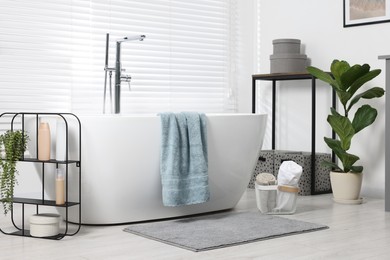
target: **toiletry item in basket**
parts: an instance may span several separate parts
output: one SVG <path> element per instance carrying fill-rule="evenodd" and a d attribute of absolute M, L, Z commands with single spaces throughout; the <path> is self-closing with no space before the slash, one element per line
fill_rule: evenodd
<path fill-rule="evenodd" d="M 287 214 L 291 214 L 295 213 L 296 209 L 296 202 L 299 190 L 299 188 L 294 186 L 280 185 L 279 184 L 277 191 L 277 197 L 276 206 L 273 210 L 274 213 Z"/>
<path fill-rule="evenodd" d="M 278 176 L 278 184 L 281 185 L 298 186 L 299 180 L 302 174 L 303 170 L 301 166 L 293 161 L 284 161 L 281 165 L 279 169 Z"/>
<path fill-rule="evenodd" d="M 255 186 L 256 192 L 257 206 L 261 213 L 266 213 L 270 211 L 275 207 L 276 203 L 276 180 L 275 176 L 269 173 L 261 173 L 256 176 L 256 181 Z"/>
<path fill-rule="evenodd" d="M 269 173 L 261 173 L 256 176 L 256 182 L 260 185 L 272 185 L 276 184 L 276 180 L 275 176 Z"/>
<path fill-rule="evenodd" d="M 278 174 L 278 189 L 277 193 L 276 206 L 273 210 L 274 213 L 285 214 L 293 214 L 296 209 L 296 202 L 299 190 L 298 185 L 300 177 L 303 171 L 302 167 L 293 161 L 284 161 L 281 165 Z"/>

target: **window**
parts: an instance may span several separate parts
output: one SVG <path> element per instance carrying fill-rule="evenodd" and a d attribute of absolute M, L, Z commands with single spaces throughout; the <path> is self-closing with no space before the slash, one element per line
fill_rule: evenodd
<path fill-rule="evenodd" d="M 0 111 L 70 111 L 77 113 L 100 114 L 103 110 L 103 97 L 106 33 L 110 33 L 109 67 L 114 67 L 115 55 L 115 40 L 122 37 L 143 34 L 147 36 L 144 41 L 122 42 L 122 66 L 131 77 L 131 91 L 124 81 L 121 90 L 121 113 L 154 113 L 164 111 L 179 111 L 228 112 L 235 111 L 235 98 L 232 94 L 233 84 L 231 69 L 235 62 L 235 56 L 231 55 L 236 44 L 235 31 L 235 0 L 54 0 L 17 1 L 11 0 L 1 0 L 0 5 L 0 82 L 1 86 L 0 103 Z M 109 111 L 109 97 L 106 110 Z"/>

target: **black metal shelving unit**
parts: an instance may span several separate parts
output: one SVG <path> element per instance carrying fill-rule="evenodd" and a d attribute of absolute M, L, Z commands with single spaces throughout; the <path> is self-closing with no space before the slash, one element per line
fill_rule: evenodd
<path fill-rule="evenodd" d="M 316 114 L 316 78 L 310 74 L 306 73 L 275 73 L 271 74 L 256 74 L 252 75 L 252 113 L 256 113 L 256 81 L 272 81 L 272 150 L 275 150 L 276 145 L 275 144 L 276 136 L 275 138 L 276 120 L 275 122 L 276 114 L 276 91 L 277 87 L 276 82 L 280 81 L 303 80 L 310 80 L 311 82 L 312 95 L 311 104 L 312 109 L 311 111 L 312 115 L 311 138 L 311 194 L 314 195 L 318 194 L 331 193 L 331 190 L 325 191 L 315 191 L 315 182 L 316 178 L 315 171 L 315 154 L 316 148 L 315 144 Z M 334 90 L 332 92 L 332 107 L 336 109 L 336 94 Z M 335 134 L 333 131 L 332 134 L 333 138 L 335 138 Z M 334 155 L 332 152 L 332 159 L 334 162 Z"/>
<path fill-rule="evenodd" d="M 39 117 L 52 117 L 63 120 L 65 124 L 65 136 L 66 140 L 65 144 L 66 154 L 66 161 L 60 161 L 53 159 L 45 161 L 39 160 L 36 158 L 22 158 L 18 161 L 22 162 L 42 164 L 42 175 L 41 198 L 39 199 L 13 197 L 13 204 L 21 204 L 21 224 L 17 225 L 14 218 L 14 211 L 13 206 L 10 212 L 11 214 L 11 221 L 16 230 L 13 232 L 6 232 L 0 228 L 1 232 L 7 235 L 23 236 L 32 237 L 29 230 L 25 229 L 25 205 L 36 205 L 36 214 L 39 214 L 40 206 L 51 207 L 65 208 L 65 228 L 62 228 L 61 233 L 55 236 L 45 237 L 39 237 L 46 239 L 60 240 L 66 236 L 72 236 L 78 233 L 81 227 L 81 123 L 78 117 L 71 113 L 51 113 L 11 112 L 1 113 L 0 118 L 9 118 L 10 131 L 14 130 L 17 119 L 20 119 L 21 126 L 20 130 L 25 131 L 26 118 L 35 118 L 35 122 L 36 134 L 35 138 L 36 150 L 36 154 L 38 157 L 38 135 Z M 65 203 L 61 205 L 57 205 L 55 200 L 49 200 L 45 199 L 45 174 L 45 164 L 55 164 L 57 169 L 62 163 L 65 167 L 64 177 L 65 175 Z M 69 129 L 68 120 L 73 120 L 77 124 L 78 142 L 78 158 L 71 160 L 69 158 Z M 78 168 L 78 179 L 78 197 L 77 201 L 69 201 L 69 168 L 70 166 Z M 70 222 L 76 225 L 76 230 L 70 233 L 69 226 L 69 207 L 78 207 L 78 222 Z"/>

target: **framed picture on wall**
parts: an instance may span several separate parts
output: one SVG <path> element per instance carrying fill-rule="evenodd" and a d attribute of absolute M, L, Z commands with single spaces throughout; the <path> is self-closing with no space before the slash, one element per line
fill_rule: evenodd
<path fill-rule="evenodd" d="M 344 27 L 358 26 L 362 25 L 366 25 L 379 23 L 390 22 L 390 0 L 343 0 L 343 12 Z"/>

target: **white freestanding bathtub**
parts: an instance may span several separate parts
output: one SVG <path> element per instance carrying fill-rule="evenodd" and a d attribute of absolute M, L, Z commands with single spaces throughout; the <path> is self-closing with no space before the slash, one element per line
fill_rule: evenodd
<path fill-rule="evenodd" d="M 207 123 L 210 201 L 200 204 L 176 207 L 165 207 L 162 203 L 161 186 L 159 170 L 160 148 L 160 117 L 156 115 L 130 115 L 80 116 L 82 135 L 82 154 L 81 158 L 82 176 L 82 224 L 88 224 L 99 225 L 125 223 L 166 218 L 209 212 L 233 208 L 240 199 L 248 184 L 258 158 L 264 136 L 267 115 L 253 114 L 207 114 Z M 71 209 L 70 214 L 70 221 L 78 222 L 78 215 Z"/>

